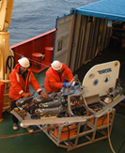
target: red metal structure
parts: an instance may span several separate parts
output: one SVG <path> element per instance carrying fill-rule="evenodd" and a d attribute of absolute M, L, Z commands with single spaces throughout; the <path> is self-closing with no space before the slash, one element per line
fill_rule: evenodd
<path fill-rule="evenodd" d="M 13 52 L 14 52 L 15 64 L 17 63 L 18 59 L 20 59 L 22 55 L 23 56 L 27 57 L 30 61 L 31 65 L 34 61 L 32 54 L 34 53 L 38 53 L 45 54 L 45 48 L 48 47 L 53 47 L 54 42 L 55 30 L 57 29 L 54 29 L 45 33 L 32 38 L 17 44 L 10 47 Z M 31 70 L 36 73 L 40 73 L 41 72 L 50 66 L 51 62 L 46 62 L 43 58 L 43 61 L 41 61 L 41 65 L 43 65 L 38 69 L 37 67 L 37 69 L 32 66 L 31 66 Z M 40 64 L 39 62 L 39 58 L 37 62 L 36 60 L 36 63 Z"/>
<path fill-rule="evenodd" d="M 4 87 L 4 83 L 0 81 L 0 119 L 2 117 L 2 113 L 3 103 L 3 99 Z"/>

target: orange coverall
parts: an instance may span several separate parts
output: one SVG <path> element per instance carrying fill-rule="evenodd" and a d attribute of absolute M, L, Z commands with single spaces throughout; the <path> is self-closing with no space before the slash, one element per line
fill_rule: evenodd
<path fill-rule="evenodd" d="M 9 97 L 14 100 L 16 100 L 22 98 L 21 94 L 24 92 L 30 92 L 29 89 L 29 84 L 31 84 L 35 91 L 36 90 L 38 92 L 42 90 L 34 76 L 30 69 L 27 69 L 27 73 L 26 71 L 25 76 L 23 79 L 23 77 L 20 73 L 19 75 L 19 68 L 21 67 L 19 63 L 15 66 L 15 67 L 13 71 L 10 74 L 10 82 L 11 84 L 9 92 Z M 25 81 L 24 79 L 25 78 Z"/>
<path fill-rule="evenodd" d="M 44 84 L 46 93 L 47 92 L 52 92 L 50 93 L 54 92 L 58 92 L 63 86 L 62 85 L 63 82 L 65 82 L 65 78 L 66 76 L 68 80 L 70 83 L 73 78 L 73 75 L 70 69 L 71 68 L 69 68 L 64 64 L 62 62 L 62 68 L 61 73 L 60 73 L 56 71 L 51 67 L 46 71 L 45 83 Z"/>

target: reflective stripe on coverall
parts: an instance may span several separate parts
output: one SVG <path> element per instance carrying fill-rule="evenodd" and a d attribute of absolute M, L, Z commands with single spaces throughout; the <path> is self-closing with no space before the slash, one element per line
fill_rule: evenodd
<path fill-rule="evenodd" d="M 19 74 L 19 68 L 21 67 L 19 63 L 15 66 L 15 67 L 13 71 L 10 74 L 10 80 L 11 84 L 9 92 L 9 97 L 14 100 L 20 99 L 22 96 L 20 95 L 24 92 L 30 92 L 29 89 L 29 84 L 31 84 L 34 89 L 34 91 L 35 89 L 38 93 L 41 89 L 31 70 L 29 69 L 27 69 L 28 71 L 26 78 L 26 79 L 25 81 L 21 74 Z"/>

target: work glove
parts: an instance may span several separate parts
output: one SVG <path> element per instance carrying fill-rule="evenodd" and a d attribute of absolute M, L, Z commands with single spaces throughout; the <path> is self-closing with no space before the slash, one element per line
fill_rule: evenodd
<path fill-rule="evenodd" d="M 23 98 L 26 98 L 30 96 L 32 94 L 23 92 L 22 95 Z"/>
<path fill-rule="evenodd" d="M 40 93 L 41 96 L 42 94 L 43 98 L 47 99 L 48 98 L 47 94 L 42 91 Z"/>
<path fill-rule="evenodd" d="M 70 82 L 64 82 L 62 83 L 63 87 L 68 87 L 66 88 L 70 87 L 69 84 L 70 86 Z"/>

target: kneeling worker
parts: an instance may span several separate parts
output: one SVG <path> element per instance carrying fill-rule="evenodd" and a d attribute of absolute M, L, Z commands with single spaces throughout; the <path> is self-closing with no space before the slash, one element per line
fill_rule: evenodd
<path fill-rule="evenodd" d="M 56 60 L 51 64 L 51 66 L 46 72 L 45 82 L 44 84 L 46 93 L 47 92 L 57 92 L 63 87 L 68 87 L 73 78 L 73 75 L 70 69 L 71 68 L 68 68 L 65 64 L 60 62 Z M 65 78 L 66 76 L 69 82 L 65 82 Z"/>
<path fill-rule="evenodd" d="M 40 86 L 34 76 L 30 69 L 27 68 L 31 65 L 30 64 L 29 60 L 25 57 L 22 58 L 17 61 L 20 63 L 16 64 L 16 65 L 14 69 L 10 74 L 10 79 L 11 87 L 10 85 L 9 95 L 11 102 L 11 110 L 13 110 L 16 106 L 16 101 L 21 98 L 26 98 L 30 96 L 29 84 L 31 84 L 34 89 L 35 90 L 36 90 L 38 94 L 43 95 L 44 98 L 47 98 L 47 94 L 43 92 Z M 13 123 L 13 129 L 16 130 L 18 129 L 18 120 L 15 116 L 11 114 L 11 116 Z"/>

